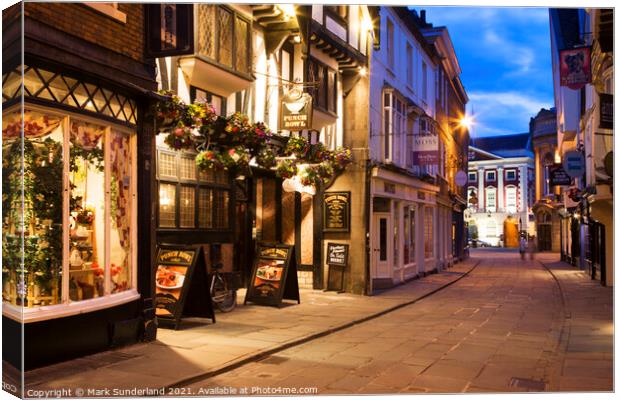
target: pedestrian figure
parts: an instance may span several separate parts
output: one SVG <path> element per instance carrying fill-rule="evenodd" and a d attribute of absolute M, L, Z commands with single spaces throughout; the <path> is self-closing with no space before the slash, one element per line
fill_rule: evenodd
<path fill-rule="evenodd" d="M 528 249 L 530 261 L 534 259 L 534 254 L 536 251 L 536 241 L 534 236 L 532 237 L 531 237 L 528 244 Z"/>
<path fill-rule="evenodd" d="M 527 242 L 525 236 L 521 236 L 519 246 L 519 252 L 522 260 L 526 259 L 525 258 L 525 253 L 527 246 Z"/>

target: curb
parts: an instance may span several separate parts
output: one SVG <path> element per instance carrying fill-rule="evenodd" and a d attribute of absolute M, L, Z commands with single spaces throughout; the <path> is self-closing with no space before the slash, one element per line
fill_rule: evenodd
<path fill-rule="evenodd" d="M 238 368 L 247 363 L 257 361 L 279 352 L 337 332 L 382 316 L 415 303 L 428 297 L 452 285 L 468 275 L 480 264 L 481 260 L 477 259 L 473 266 L 456 279 L 437 288 L 414 299 L 398 304 L 364 317 L 330 328 L 262 350 L 250 355 L 241 357 L 213 370 L 202 373 L 165 385 L 165 389 L 183 387 L 221 374 Z"/>

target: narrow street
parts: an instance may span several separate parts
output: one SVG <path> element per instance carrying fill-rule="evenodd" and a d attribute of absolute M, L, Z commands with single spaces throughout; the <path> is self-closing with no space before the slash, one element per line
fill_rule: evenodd
<path fill-rule="evenodd" d="M 468 276 L 446 289 L 416 303 L 380 317 L 279 353 L 192 385 L 187 394 L 204 394 L 216 389 L 234 388 L 248 394 L 278 394 L 277 390 L 296 390 L 299 395 L 305 390 L 314 390 L 319 394 L 327 394 L 421 392 L 444 393 L 502 391 L 612 390 L 612 360 L 611 289 L 602 292 L 608 311 L 596 322 L 588 321 L 589 332 L 578 332 L 574 342 L 567 343 L 570 327 L 566 317 L 576 320 L 585 304 L 566 302 L 575 286 L 559 279 L 565 299 L 551 273 L 538 261 L 522 261 L 515 250 L 479 249 L 474 254 L 483 260 Z M 573 276 L 582 272 L 569 269 L 566 274 Z M 590 282 L 583 278 L 576 284 Z M 587 335 L 600 335 L 593 340 Z M 579 363 L 581 372 L 574 370 Z"/>

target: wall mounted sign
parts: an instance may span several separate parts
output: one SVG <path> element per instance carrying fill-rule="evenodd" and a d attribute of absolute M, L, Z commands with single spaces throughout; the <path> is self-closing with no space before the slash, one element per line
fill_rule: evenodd
<path fill-rule="evenodd" d="M 215 317 L 211 300 L 204 259 L 201 255 L 202 246 L 165 245 L 163 244 L 158 246 L 156 262 L 155 285 L 155 313 L 161 325 L 171 325 L 177 329 L 183 316 L 203 317 L 210 318 L 215 324 Z"/>
<path fill-rule="evenodd" d="M 348 257 L 349 245 L 347 244 L 327 242 L 327 257 L 326 262 L 329 267 L 326 292 L 332 290 L 339 292 L 344 292 L 344 281 L 345 271 L 348 264 Z"/>
<path fill-rule="evenodd" d="M 300 300 L 296 264 L 292 262 L 294 247 L 291 245 L 267 243 L 259 243 L 252 274 L 249 281 L 248 288 L 244 303 L 251 302 L 257 304 L 275 306 L 280 306 L 283 299 L 296 300 L 299 305 Z"/>
<path fill-rule="evenodd" d="M 467 175 L 464 171 L 460 170 L 456 173 L 455 178 L 455 182 L 457 186 L 461 187 L 465 186 L 468 180 L 468 176 Z"/>
<path fill-rule="evenodd" d="M 413 165 L 422 165 L 426 166 L 431 165 L 437 165 L 439 160 L 439 140 L 438 135 L 429 135 L 413 135 Z"/>
<path fill-rule="evenodd" d="M 575 178 L 582 177 L 584 173 L 585 169 L 585 164 L 583 152 L 575 150 L 564 153 L 563 168 L 568 176 Z"/>
<path fill-rule="evenodd" d="M 325 192 L 323 195 L 323 232 L 349 232 L 350 228 L 350 202 L 351 192 Z"/>
<path fill-rule="evenodd" d="M 312 98 L 308 93 L 304 93 L 300 88 L 295 87 L 290 90 L 281 98 L 280 129 L 294 131 L 299 131 L 307 129 L 311 129 L 312 119 Z"/>
<path fill-rule="evenodd" d="M 555 164 L 549 166 L 549 186 L 568 186 L 572 184 L 572 179 L 565 171 L 561 164 Z"/>
<path fill-rule="evenodd" d="M 145 22 L 146 40 L 145 57 L 150 58 L 155 58 L 188 54 L 194 54 L 193 4 L 160 3 L 158 4 L 145 4 Z"/>
<path fill-rule="evenodd" d="M 591 48 L 587 46 L 577 48 L 562 50 L 560 52 L 560 85 L 565 86 L 577 90 L 592 82 L 591 65 Z"/>
<path fill-rule="evenodd" d="M 613 129 L 613 94 L 599 94 L 600 101 L 599 126 L 602 129 Z"/>

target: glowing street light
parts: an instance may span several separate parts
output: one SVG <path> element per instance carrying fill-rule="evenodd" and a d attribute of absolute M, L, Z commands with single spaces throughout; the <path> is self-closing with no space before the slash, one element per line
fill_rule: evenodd
<path fill-rule="evenodd" d="M 474 125 L 474 121 L 473 117 L 468 115 L 465 115 L 460 119 L 459 124 L 460 126 L 470 130 L 473 125 Z"/>

